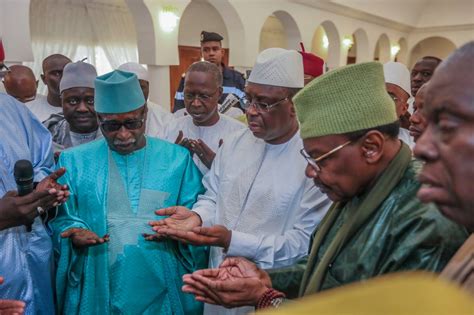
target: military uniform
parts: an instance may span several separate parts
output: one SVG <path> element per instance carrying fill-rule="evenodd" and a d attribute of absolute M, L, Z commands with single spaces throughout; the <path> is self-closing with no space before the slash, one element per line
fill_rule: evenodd
<path fill-rule="evenodd" d="M 222 64 L 223 78 L 223 93 L 219 101 L 220 105 L 225 100 L 228 94 L 233 94 L 240 99 L 244 96 L 245 80 L 242 73 L 229 68 Z M 184 94 L 183 96 L 185 74 L 184 73 L 180 81 L 179 86 L 175 94 L 173 112 L 174 112 L 185 107 L 184 102 Z M 216 33 L 201 31 L 201 42 L 213 41 L 217 41 L 219 42 L 223 40 L 222 36 Z"/>

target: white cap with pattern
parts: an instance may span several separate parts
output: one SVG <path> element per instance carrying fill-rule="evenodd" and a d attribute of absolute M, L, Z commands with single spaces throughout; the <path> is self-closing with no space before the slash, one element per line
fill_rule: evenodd
<path fill-rule="evenodd" d="M 148 70 L 143 66 L 135 62 L 130 62 L 122 64 L 118 67 L 118 71 L 119 70 L 130 72 L 136 74 L 139 80 L 149 81 L 149 79 Z"/>
<path fill-rule="evenodd" d="M 301 54 L 294 50 L 289 50 L 281 48 L 270 48 L 261 52 L 257 57 L 257 59 L 248 79 L 248 82 L 265 85 L 278 86 L 292 88 L 304 88 L 304 75 L 303 62 Z"/>
<path fill-rule="evenodd" d="M 410 72 L 404 64 L 397 62 L 390 61 L 383 65 L 385 81 L 386 83 L 390 83 L 398 86 L 406 92 L 410 97 L 411 93 Z"/>

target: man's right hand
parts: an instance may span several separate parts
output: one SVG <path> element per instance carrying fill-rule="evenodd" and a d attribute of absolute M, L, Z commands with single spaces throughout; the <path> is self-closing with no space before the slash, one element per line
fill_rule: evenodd
<path fill-rule="evenodd" d="M 102 237 L 100 237 L 95 233 L 89 230 L 80 228 L 71 228 L 60 234 L 62 238 L 70 238 L 74 246 L 78 248 L 82 248 L 92 246 L 99 245 L 109 241 L 109 235 L 107 234 Z"/>
<path fill-rule="evenodd" d="M 191 231 L 194 227 L 198 227 L 202 225 L 202 221 L 199 215 L 185 207 L 181 206 L 174 206 L 157 210 L 155 213 L 160 216 L 168 216 L 170 217 L 160 220 L 148 222 L 150 226 L 152 226 L 155 232 L 163 228 L 168 228 L 186 231 Z"/>
<path fill-rule="evenodd" d="M 53 188 L 50 189 L 37 191 L 36 190 L 29 194 L 24 196 L 18 196 L 17 191 L 8 191 L 0 200 L 0 230 L 22 225 L 30 225 L 39 214 L 38 207 L 41 207 L 45 209 L 58 205 L 57 194 L 57 190 Z"/>
<path fill-rule="evenodd" d="M 20 315 L 24 313 L 25 303 L 21 301 L 17 300 L 4 300 L 0 299 L 0 314 L 5 315 L 16 314 L 20 314 Z M 1 285 L 4 281 L 3 277 L 0 277 L 0 283 Z"/>

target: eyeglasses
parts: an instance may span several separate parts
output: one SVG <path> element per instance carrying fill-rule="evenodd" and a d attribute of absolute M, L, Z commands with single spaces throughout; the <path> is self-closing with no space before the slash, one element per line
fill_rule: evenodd
<path fill-rule="evenodd" d="M 317 164 L 331 155 L 335 153 L 351 143 L 353 142 L 351 141 L 347 141 L 328 152 L 322 155 L 317 158 L 313 158 L 303 149 L 300 150 L 301 155 L 306 159 L 307 163 L 313 167 L 316 171 L 317 172 L 321 172 L 321 167 Z"/>
<path fill-rule="evenodd" d="M 285 101 L 289 101 L 289 97 L 286 97 L 274 103 L 270 104 L 269 104 L 262 102 L 258 102 L 254 100 L 250 100 L 246 98 L 248 97 L 243 97 L 240 101 L 241 105 L 243 109 L 248 110 L 253 105 L 256 110 L 256 111 L 260 113 L 264 112 L 268 112 L 273 108 Z"/>
<path fill-rule="evenodd" d="M 144 118 L 140 119 L 134 119 L 128 120 L 121 122 L 113 120 L 107 121 L 100 121 L 100 125 L 104 132 L 114 132 L 120 130 L 122 126 L 129 130 L 134 130 L 138 129 L 142 127 L 144 123 Z"/>
<path fill-rule="evenodd" d="M 188 102 L 193 102 L 196 98 L 200 101 L 204 103 L 208 102 L 219 90 L 219 87 L 217 90 L 210 94 L 198 94 L 188 93 L 184 93 L 184 100 Z"/>

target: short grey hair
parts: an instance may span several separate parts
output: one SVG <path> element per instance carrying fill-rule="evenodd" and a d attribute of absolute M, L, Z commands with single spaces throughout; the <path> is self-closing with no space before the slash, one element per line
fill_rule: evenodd
<path fill-rule="evenodd" d="M 222 72 L 219 68 L 219 67 L 212 63 L 207 61 L 199 61 L 194 63 L 188 68 L 186 72 L 186 76 L 191 72 L 202 72 L 211 73 L 218 87 L 222 87 L 223 83 L 223 77 Z"/>

